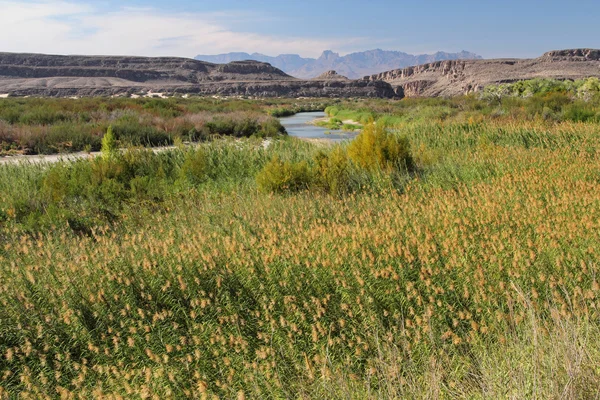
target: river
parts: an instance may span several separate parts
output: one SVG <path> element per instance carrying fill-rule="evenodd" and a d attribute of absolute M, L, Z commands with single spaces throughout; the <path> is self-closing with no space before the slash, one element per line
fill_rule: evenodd
<path fill-rule="evenodd" d="M 357 132 L 332 131 L 326 128 L 310 124 L 315 119 L 327 117 L 324 112 L 301 112 L 289 117 L 280 118 L 280 122 L 286 129 L 289 136 L 308 139 L 324 139 L 336 141 L 353 139 L 357 136 Z M 325 132 L 331 132 L 328 134 Z"/>

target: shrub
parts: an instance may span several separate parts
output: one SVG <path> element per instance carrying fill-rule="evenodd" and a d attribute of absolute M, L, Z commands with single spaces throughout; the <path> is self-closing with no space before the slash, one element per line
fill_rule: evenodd
<path fill-rule="evenodd" d="M 258 185 L 261 190 L 269 192 L 293 192 L 308 188 L 312 180 L 312 174 L 306 161 L 294 162 L 282 161 L 276 156 L 268 162 L 258 174 L 256 180 Z"/>
<path fill-rule="evenodd" d="M 143 105 L 143 109 L 151 111 L 165 118 L 172 118 L 177 117 L 183 114 L 182 108 L 177 104 L 175 100 L 171 99 L 164 100 L 160 99 L 150 99 Z"/>
<path fill-rule="evenodd" d="M 278 118 L 284 117 L 291 116 L 296 114 L 296 111 L 291 109 L 281 108 L 275 108 L 277 109 L 270 110 L 269 115 Z"/>
<path fill-rule="evenodd" d="M 339 195 L 351 191 L 352 166 L 347 153 L 343 147 L 339 146 L 335 146 L 331 151 L 318 153 L 316 157 L 317 171 L 316 178 L 320 187 L 329 193 Z"/>
<path fill-rule="evenodd" d="M 597 121 L 596 114 L 595 110 L 587 109 L 581 106 L 575 105 L 571 105 L 565 109 L 563 116 L 565 120 L 576 122 L 593 122 Z"/>
<path fill-rule="evenodd" d="M 587 101 L 588 101 L 596 97 L 600 94 L 600 79 L 595 77 L 591 77 L 586 80 L 581 81 L 577 90 L 577 96 Z"/>
<path fill-rule="evenodd" d="M 65 113 L 56 111 L 44 106 L 39 106 L 31 109 L 24 113 L 20 116 L 19 121 L 21 124 L 30 125 L 50 125 L 58 122 L 65 121 L 69 119 Z"/>
<path fill-rule="evenodd" d="M 408 170 L 412 170 L 414 165 L 410 150 L 409 141 L 405 138 L 400 138 L 388 132 L 382 124 L 371 123 L 367 125 L 354 141 L 350 145 L 348 149 L 348 154 L 350 158 L 357 166 L 370 171 L 374 171 L 380 169 L 386 170 L 404 168 Z"/>
<path fill-rule="evenodd" d="M 131 196 L 137 200 L 146 200 L 154 202 L 158 202 L 163 200 L 165 193 L 163 180 L 153 178 L 149 176 L 139 176 L 132 179 L 129 183 L 131 194 Z"/>
<path fill-rule="evenodd" d="M 116 149 L 116 141 L 113 132 L 112 126 L 109 126 L 105 135 L 102 140 L 101 152 L 104 159 L 108 159 L 114 156 Z"/>
<path fill-rule="evenodd" d="M 186 153 L 185 160 L 180 171 L 180 177 L 193 185 L 197 185 L 205 181 L 208 177 L 209 164 L 207 155 L 203 149 L 199 148 Z"/>
<path fill-rule="evenodd" d="M 256 135 L 260 137 L 275 137 L 280 135 L 284 135 L 287 133 L 285 129 L 278 120 L 274 119 L 270 119 L 263 123 L 260 131 Z"/>
<path fill-rule="evenodd" d="M 42 193 L 44 197 L 51 202 L 58 203 L 68 196 L 68 184 L 70 179 L 69 174 L 69 169 L 62 164 L 58 164 L 50 169 L 46 175 L 42 183 Z"/>
<path fill-rule="evenodd" d="M 331 117 L 335 117 L 340 111 L 340 110 L 338 107 L 334 106 L 330 106 L 325 109 L 325 113 L 329 116 Z"/>
<path fill-rule="evenodd" d="M 122 118 L 116 123 L 112 125 L 115 137 L 117 139 L 123 144 L 151 146 L 158 146 L 171 145 L 173 141 L 172 135 L 157 127 L 141 123 L 135 116 L 127 116 Z"/>

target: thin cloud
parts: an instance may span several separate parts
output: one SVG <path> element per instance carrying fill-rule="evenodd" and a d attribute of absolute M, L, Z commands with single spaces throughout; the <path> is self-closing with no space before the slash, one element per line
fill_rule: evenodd
<path fill-rule="evenodd" d="M 0 51 L 69 54 L 176 56 L 192 57 L 198 54 L 211 54 L 237 51 L 258 52 L 275 55 L 282 53 L 296 53 L 306 56 L 317 56 L 325 49 L 338 49 L 350 51 L 371 42 L 366 38 L 341 39 L 337 38 L 319 39 L 262 35 L 250 32 L 235 32 L 230 25 L 245 18 L 260 19 L 256 14 L 245 14 L 240 12 L 199 14 L 168 13 L 154 8 L 138 8 L 124 7 L 111 12 L 67 1 L 45 1 L 19 2 L 8 0 L 0 0 Z M 263 16 L 265 20 L 271 17 Z"/>

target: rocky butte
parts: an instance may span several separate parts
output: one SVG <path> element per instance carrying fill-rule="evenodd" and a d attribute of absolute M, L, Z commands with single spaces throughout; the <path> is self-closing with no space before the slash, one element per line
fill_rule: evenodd
<path fill-rule="evenodd" d="M 159 58 L 115 56 L 67 56 L 32 54 L 0 53 L 0 95 L 23 96 L 52 96 L 59 97 L 84 96 L 146 95 L 151 92 L 163 95 L 188 94 L 230 96 L 275 97 L 325 97 L 346 98 L 350 97 L 391 98 L 398 96 L 390 84 L 376 79 L 342 80 L 326 76 L 320 79 L 305 80 L 292 77 L 267 63 L 252 61 L 238 61 L 225 64 L 216 64 L 185 58 L 163 57 Z"/>

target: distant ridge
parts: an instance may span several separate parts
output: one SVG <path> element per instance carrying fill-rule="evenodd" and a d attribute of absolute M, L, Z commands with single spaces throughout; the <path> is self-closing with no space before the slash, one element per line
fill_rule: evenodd
<path fill-rule="evenodd" d="M 60 97 L 83 96 L 162 96 L 191 94 L 225 96 L 282 97 L 382 97 L 389 98 L 398 96 L 388 83 L 362 80 L 305 80 L 294 78 L 267 63 L 255 61 L 234 61 L 224 64 L 217 64 L 185 58 L 169 57 L 101 56 L 73 56 L 9 53 L 0 53 L 0 96 L 47 96 Z"/>
<path fill-rule="evenodd" d="M 310 58 L 304 58 L 294 54 L 284 54 L 274 57 L 258 53 L 251 54 L 239 52 L 215 55 L 199 55 L 194 58 L 201 61 L 216 63 L 228 63 L 234 61 L 253 60 L 268 63 L 294 77 L 306 79 L 314 78 L 328 71 L 333 70 L 351 79 L 356 79 L 394 69 L 445 60 L 468 59 L 483 59 L 479 55 L 466 51 L 455 53 L 439 52 L 431 54 L 412 55 L 404 52 L 377 49 L 353 53 L 343 56 L 330 50 L 324 51 L 318 59 Z"/>

